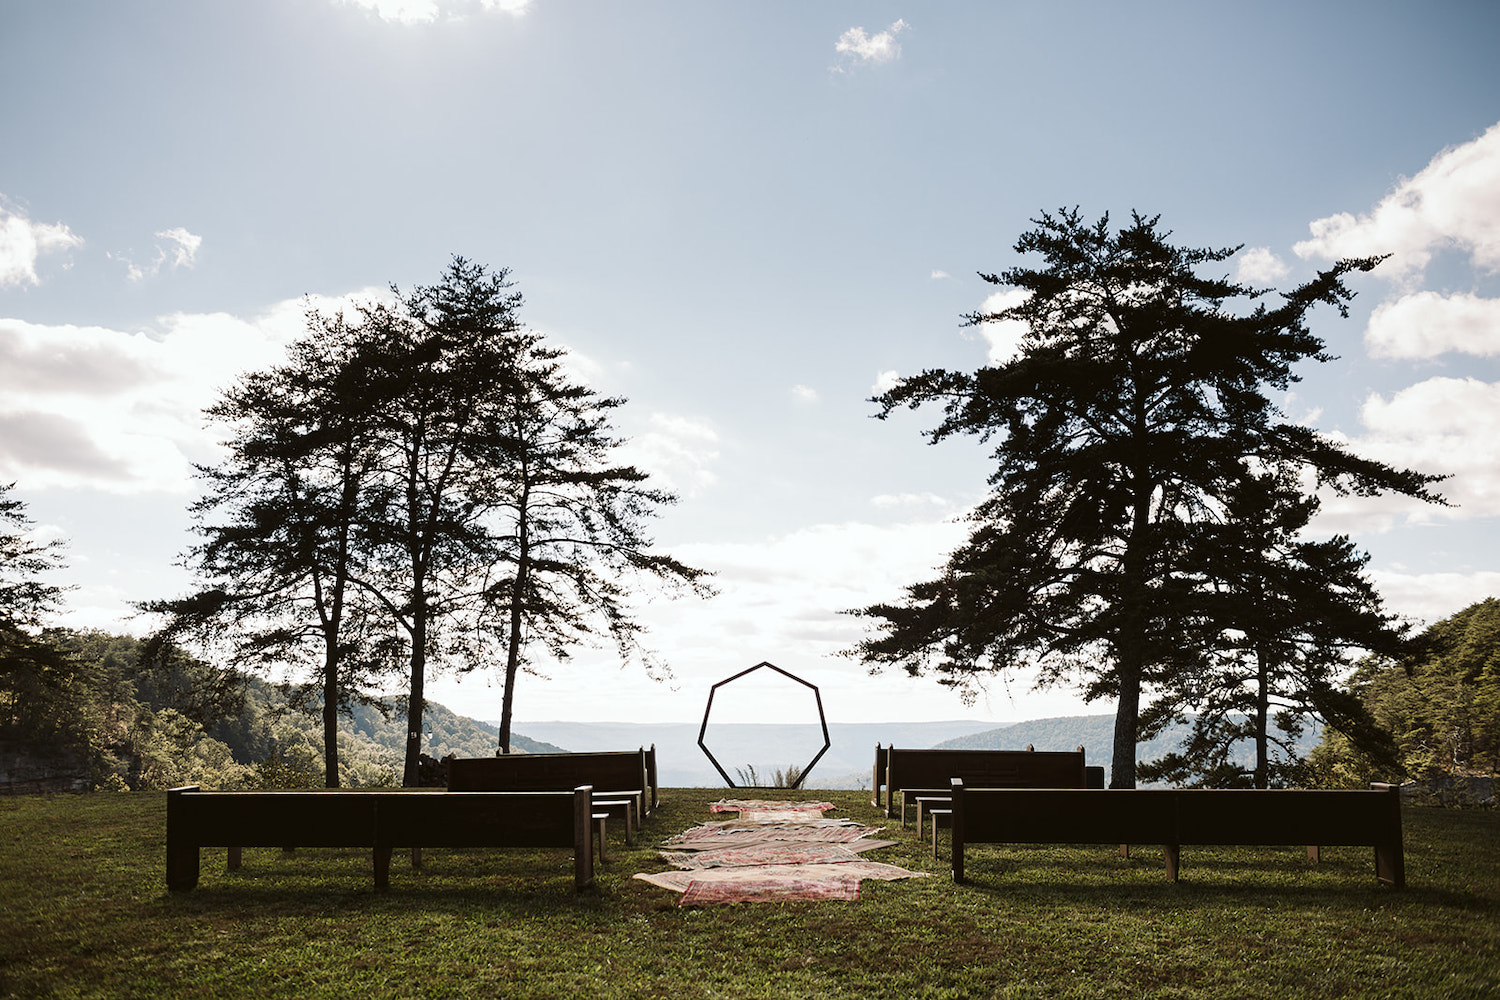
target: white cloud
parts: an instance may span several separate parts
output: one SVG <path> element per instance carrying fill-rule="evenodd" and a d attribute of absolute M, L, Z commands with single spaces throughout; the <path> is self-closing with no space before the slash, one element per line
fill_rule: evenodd
<path fill-rule="evenodd" d="M 1030 328 L 1022 320 L 1009 319 L 1001 321 L 978 323 L 978 330 L 988 345 L 987 360 L 990 365 L 1001 365 L 1013 359 L 1019 354 L 1022 341 Z M 1030 293 L 1023 289 L 1011 288 L 996 292 L 987 297 L 979 309 L 980 314 L 995 314 L 1023 303 L 1029 298 Z"/>
<path fill-rule="evenodd" d="M 155 233 L 159 239 L 164 239 L 176 246 L 162 250 L 164 256 L 170 257 L 170 267 L 192 267 L 202 242 L 202 237 L 191 233 L 181 226 Z"/>
<path fill-rule="evenodd" d="M 620 449 L 620 459 L 649 473 L 658 485 L 687 495 L 693 495 L 713 485 L 718 479 L 711 466 L 719 457 L 717 432 L 707 422 L 657 412 L 650 415 L 650 430 L 630 437 Z"/>
<path fill-rule="evenodd" d="M 1457 573 L 1409 574 L 1392 570 L 1372 570 L 1370 576 L 1389 609 L 1422 625 L 1430 625 L 1488 597 L 1500 596 L 1500 572 L 1484 571 Z"/>
<path fill-rule="evenodd" d="M 412 24 L 432 22 L 442 18 L 460 17 L 476 4 L 455 0 L 341 0 L 345 3 L 360 7 L 375 14 L 383 20 L 403 24 Z M 499 11 L 518 16 L 525 14 L 532 5 L 532 0 L 478 0 L 478 6 L 487 11 Z"/>
<path fill-rule="evenodd" d="M 818 392 L 814 388 L 801 384 L 797 384 L 792 387 L 790 391 L 793 397 L 797 402 L 805 404 L 817 403 L 820 398 Z"/>
<path fill-rule="evenodd" d="M 202 238 L 180 226 L 154 233 L 159 242 L 155 246 L 151 261 L 144 265 L 136 265 L 129 254 L 109 252 L 105 255 L 110 259 L 121 261 L 126 265 L 128 279 L 134 282 L 154 277 L 165 267 L 175 270 L 180 267 L 190 268 L 194 265 L 197 253 L 202 244 Z"/>
<path fill-rule="evenodd" d="M 835 45 L 835 52 L 863 63 L 885 63 L 899 59 L 902 47 L 896 40 L 897 35 L 911 26 L 899 18 L 885 30 L 874 35 L 868 35 L 863 27 L 852 27 L 841 35 Z"/>
<path fill-rule="evenodd" d="M 886 392 L 893 388 L 900 380 L 899 372 L 895 370 L 885 370 L 877 373 L 874 383 L 871 388 L 872 394 L 878 395 Z"/>
<path fill-rule="evenodd" d="M 1290 273 L 1287 265 L 1267 247 L 1256 247 L 1243 251 L 1237 258 L 1237 280 L 1243 283 L 1258 285 L 1270 284 L 1282 280 Z"/>
<path fill-rule="evenodd" d="M 1481 298 L 1469 293 L 1446 295 L 1431 291 L 1422 291 L 1383 303 L 1374 310 L 1365 332 L 1365 343 L 1372 356 L 1399 359 L 1431 358 L 1450 352 L 1481 356 L 1500 356 L 1500 300 Z"/>
<path fill-rule="evenodd" d="M 130 333 L 100 327 L 44 326 L 13 319 L 0 320 L 0 479 L 21 481 L 27 488 L 94 488 L 123 494 L 152 491 L 187 492 L 192 489 L 191 463 L 214 460 L 219 431 L 205 427 L 202 412 L 240 374 L 282 362 L 284 346 L 304 331 L 304 300 L 279 303 L 259 316 L 247 320 L 223 314 L 177 314 L 161 318 L 158 334 Z M 331 312 L 373 292 L 333 299 L 315 298 L 311 305 Z"/>
<path fill-rule="evenodd" d="M 952 280 L 951 275 L 944 271 L 937 269 L 932 269 L 930 276 L 931 280 Z"/>
<path fill-rule="evenodd" d="M 903 586 L 932 577 L 966 533 L 966 526 L 948 519 L 879 526 L 861 523 L 820 524 L 756 542 L 688 545 L 673 553 L 690 564 L 715 571 L 719 596 L 692 609 L 691 620 L 681 623 L 698 638 L 685 645 L 706 649 L 722 642 L 717 636 L 734 635 L 740 647 L 793 650 L 806 659 L 830 656 L 860 639 L 866 625 L 843 611 L 899 597 Z"/>
<path fill-rule="evenodd" d="M 1402 180 L 1370 213 L 1358 217 L 1346 212 L 1315 220 L 1309 226 L 1313 238 L 1294 245 L 1297 256 L 1335 258 L 1391 253 L 1395 255 L 1376 272 L 1397 280 L 1421 273 L 1435 250 L 1451 246 L 1469 253 L 1473 265 L 1490 270 L 1500 269 L 1500 123 L 1473 141 L 1441 151 L 1416 177 Z"/>
<path fill-rule="evenodd" d="M 672 545 L 672 555 L 691 565 L 715 571 L 719 595 L 709 600 L 654 601 L 639 608 L 638 620 L 650 628 L 645 641 L 668 660 L 676 679 L 671 686 L 653 684 L 636 667 L 619 668 L 610 650 L 581 650 L 563 667 L 538 664 L 549 679 L 544 684 L 525 679 L 517 710 L 527 719 L 700 721 L 711 685 L 766 660 L 818 686 L 829 721 L 952 719 L 970 714 L 957 695 L 930 678 L 913 679 L 894 669 L 871 679 L 865 664 L 837 655 L 867 635 L 869 623 L 843 611 L 899 599 L 905 585 L 931 578 L 966 534 L 966 526 L 953 520 L 913 520 L 885 527 L 862 523 L 820 524 L 750 542 Z M 1036 718 L 1090 711 L 1069 688 L 1030 693 L 1031 675 L 1021 672 L 1008 684 L 996 679 L 973 710 L 993 718 Z M 499 717 L 498 684 L 472 676 L 459 683 L 435 677 L 430 695 L 452 706 L 486 704 L 489 718 Z M 735 691 L 734 707 L 724 704 L 722 721 L 761 719 L 785 707 Z M 721 701 L 715 701 L 715 720 L 721 720 Z"/>
<path fill-rule="evenodd" d="M 1442 508 L 1400 497 L 1326 497 L 1318 528 L 1349 533 L 1384 531 L 1403 523 L 1423 523 L 1439 518 L 1462 520 L 1500 515 L 1500 383 L 1488 383 L 1472 378 L 1437 377 L 1416 384 L 1390 396 L 1370 395 L 1360 411 L 1364 433 L 1344 443 L 1356 454 L 1395 466 L 1452 477 L 1434 487 L 1454 506 Z"/>
<path fill-rule="evenodd" d="M 949 504 L 943 497 L 932 493 L 904 493 L 900 494 L 882 494 L 871 498 L 871 504 L 879 508 L 891 508 L 929 505 L 940 507 L 945 507 Z"/>
<path fill-rule="evenodd" d="M 38 258 L 45 253 L 67 250 L 82 245 L 84 241 L 62 223 L 47 224 L 34 222 L 21 213 L 9 211 L 0 201 L 0 288 L 12 285 L 35 285 L 40 282 L 35 268 Z"/>

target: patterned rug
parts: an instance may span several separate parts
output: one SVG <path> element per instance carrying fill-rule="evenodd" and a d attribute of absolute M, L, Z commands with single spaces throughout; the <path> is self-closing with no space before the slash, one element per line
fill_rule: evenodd
<path fill-rule="evenodd" d="M 843 820 L 818 820 L 800 824 L 775 823 L 763 824 L 747 824 L 735 821 L 724 823 L 708 823 L 687 830 L 667 842 L 666 846 L 681 850 L 714 850 L 749 847 L 789 842 L 798 843 L 855 843 L 883 829 Z"/>
<path fill-rule="evenodd" d="M 667 841 L 661 856 L 679 870 L 633 876 L 665 889 L 681 893 L 680 906 L 701 906 L 740 902 L 772 902 L 796 900 L 858 901 L 862 879 L 903 879 L 927 874 L 863 859 L 861 853 L 897 843 L 868 837 L 883 830 L 840 818 L 826 818 L 821 814 L 835 807 L 830 803 L 805 803 L 753 800 L 726 800 L 710 805 L 711 813 L 738 812 L 738 820 L 712 821 L 690 829 Z"/>
<path fill-rule="evenodd" d="M 809 819 L 820 819 L 823 812 L 833 809 L 835 805 L 825 802 L 809 803 L 767 800 L 721 800 L 710 805 L 710 811 L 714 813 L 738 812 L 742 821 L 767 822 L 797 822 Z"/>

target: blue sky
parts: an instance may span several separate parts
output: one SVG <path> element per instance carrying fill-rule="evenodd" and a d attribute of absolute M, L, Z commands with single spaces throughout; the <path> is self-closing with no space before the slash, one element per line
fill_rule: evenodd
<path fill-rule="evenodd" d="M 874 421 L 868 398 L 883 381 L 930 367 L 974 368 L 1004 348 L 1006 331 L 961 328 L 996 290 L 976 277 L 1018 263 L 1010 247 L 1039 211 L 1078 204 L 1087 215 L 1157 214 L 1185 245 L 1245 245 L 1228 269 L 1257 283 L 1289 288 L 1341 254 L 1394 253 L 1360 290 L 1348 321 L 1325 309 L 1314 322 L 1340 360 L 1314 369 L 1283 403 L 1286 411 L 1380 459 L 1452 475 L 1447 511 L 1382 500 L 1330 503 L 1319 530 L 1352 532 L 1392 608 L 1428 622 L 1500 590 L 1500 62 L 1500 9 L 1491 4 L 875 3 L 762 4 L 276 0 L 208 4 L 167 1 L 0 5 L 0 358 L 0 480 L 15 481 L 43 535 L 69 539 L 69 625 L 139 630 L 128 603 L 183 591 L 191 461 L 213 461 L 216 437 L 199 413 L 240 372 L 271 364 L 301 328 L 302 296 L 331 309 L 382 289 L 434 281 L 452 253 L 514 271 L 529 324 L 574 352 L 574 366 L 602 391 L 631 399 L 619 418 L 634 460 L 683 497 L 656 525 L 662 548 L 719 573 L 720 597 L 641 607 L 676 681 L 661 686 L 599 652 L 521 683 L 517 718 L 697 720 L 711 683 L 765 659 L 818 683 L 831 719 L 1002 719 L 1114 708 L 1012 680 L 970 708 L 928 681 L 875 677 L 833 654 L 858 639 L 860 623 L 838 612 L 885 598 L 928 574 L 963 534 L 953 519 L 981 497 L 988 465 L 977 443 L 923 444 L 924 414 Z M 435 698 L 471 715 L 498 716 L 497 688 L 475 676 L 437 681 Z"/>

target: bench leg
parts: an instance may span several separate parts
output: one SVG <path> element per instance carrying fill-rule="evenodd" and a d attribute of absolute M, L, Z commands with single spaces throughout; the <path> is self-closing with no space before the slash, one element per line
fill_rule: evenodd
<path fill-rule="evenodd" d="M 197 845 L 179 846 L 169 843 L 167 853 L 167 883 L 169 891 L 178 892 L 190 891 L 195 887 L 199 879 L 200 850 Z"/>
<path fill-rule="evenodd" d="M 605 811 L 591 814 L 595 827 L 595 837 L 598 847 L 598 856 L 601 864 L 607 861 L 606 834 L 606 824 L 608 815 Z"/>
<path fill-rule="evenodd" d="M 1376 845 L 1374 849 L 1377 881 L 1399 889 L 1405 887 L 1404 868 L 1404 852 L 1402 844 L 1398 841 L 1393 844 Z"/>
<path fill-rule="evenodd" d="M 241 868 L 242 860 L 242 848 L 239 846 L 232 846 L 227 849 L 227 871 L 237 871 Z"/>
<path fill-rule="evenodd" d="M 373 852 L 375 887 L 379 890 L 389 889 L 389 871 L 393 848 L 389 847 L 375 847 Z"/>
<path fill-rule="evenodd" d="M 1307 859 L 1314 863 L 1320 863 L 1321 859 L 1321 854 L 1320 845 L 1306 845 Z"/>
<path fill-rule="evenodd" d="M 1170 881 L 1177 881 L 1180 858 L 1180 845 L 1173 844 L 1164 846 L 1164 852 L 1166 863 L 1167 875 Z"/>
<path fill-rule="evenodd" d="M 414 847 L 410 849 L 410 859 L 413 871 L 420 871 L 422 867 L 422 849 L 419 847 Z"/>
<path fill-rule="evenodd" d="M 934 859 L 938 858 L 939 829 L 945 820 L 951 827 L 951 809 L 939 809 L 935 808 L 927 810 L 931 825 L 931 839 L 932 855 Z"/>

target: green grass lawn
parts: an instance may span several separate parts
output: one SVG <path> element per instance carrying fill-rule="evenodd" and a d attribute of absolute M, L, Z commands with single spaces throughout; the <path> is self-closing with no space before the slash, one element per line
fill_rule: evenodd
<path fill-rule="evenodd" d="M 164 883 L 164 793 L 0 799 L 0 996 L 24 998 L 624 997 L 700 998 L 885 997 L 1500 997 L 1500 813 L 1411 809 L 1405 811 L 1406 891 L 1377 887 L 1369 848 L 1329 848 L 1315 867 L 1300 848 L 1183 850 L 1182 882 L 1167 882 L 1159 849 L 1139 848 L 1126 860 L 1109 848 L 970 848 L 968 885 L 959 887 L 909 830 L 891 835 L 900 845 L 867 856 L 931 873 L 926 879 L 865 883 L 861 901 L 678 908 L 675 896 L 629 876 L 665 868 L 654 852 L 660 840 L 710 817 L 706 807 L 727 790 L 669 790 L 634 849 L 616 839 L 595 889 L 575 893 L 566 851 L 428 851 L 420 874 L 397 856 L 389 892 L 374 892 L 368 852 L 246 850 L 243 870 L 226 874 L 223 850 L 204 850 L 201 884 L 191 894 L 167 894 Z M 790 793 L 836 802 L 841 816 L 882 823 L 866 792 Z"/>

